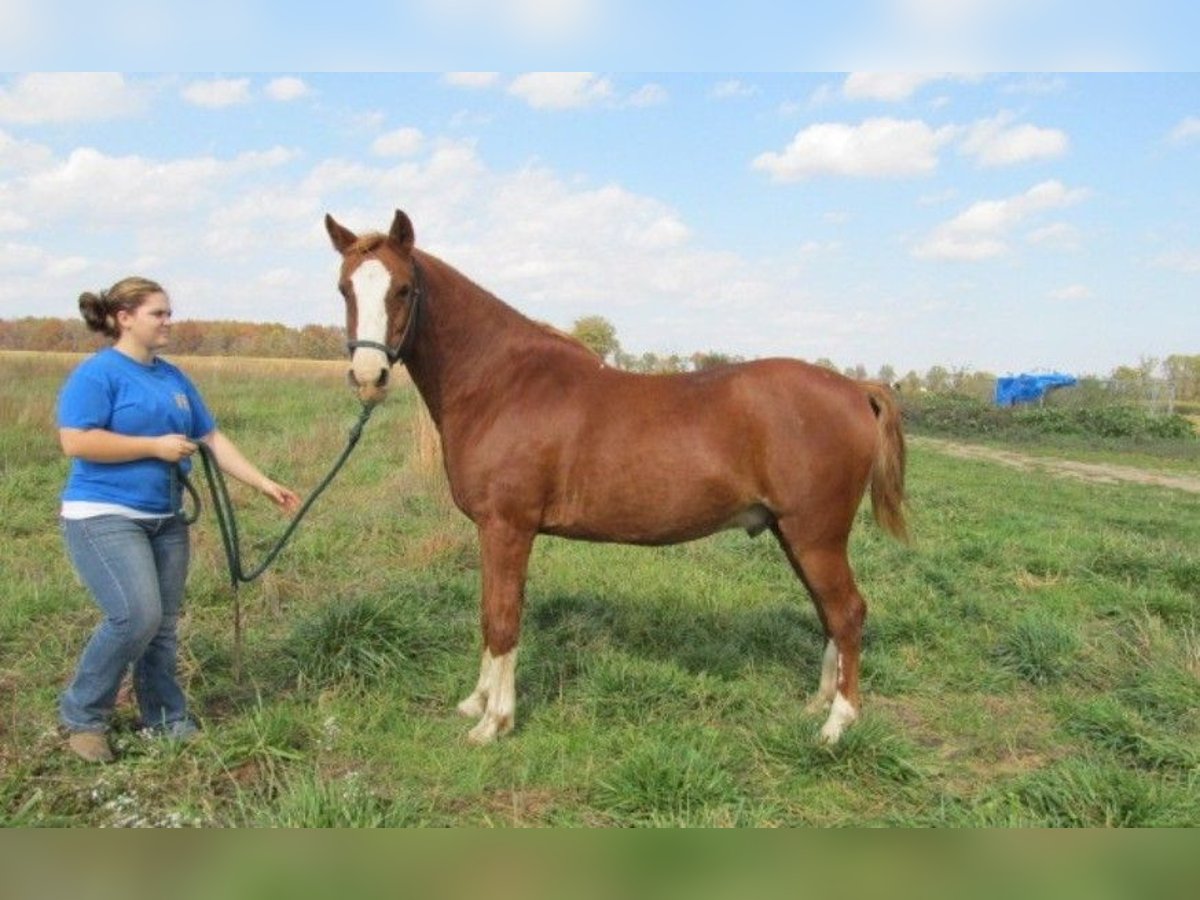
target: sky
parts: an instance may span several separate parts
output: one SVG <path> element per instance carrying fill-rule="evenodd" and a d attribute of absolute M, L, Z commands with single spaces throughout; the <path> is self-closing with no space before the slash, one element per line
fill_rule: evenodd
<path fill-rule="evenodd" d="M 166 285 L 178 318 L 342 325 L 334 254 L 322 225 L 327 211 L 353 231 L 386 230 L 397 208 L 411 216 L 419 244 L 527 315 L 567 330 L 581 316 L 605 316 L 627 353 L 781 355 L 922 373 L 933 366 L 997 373 L 1056 370 L 1095 375 L 1145 359 L 1200 352 L 1200 75 L 1184 73 L 694 72 L 343 72 L 247 71 L 71 74 L 47 71 L 0 75 L 0 317 L 77 315 L 77 296 L 136 272 Z M 932 11 L 942 0 L 902 0 Z M 473 0 L 449 5 L 469 14 Z"/>

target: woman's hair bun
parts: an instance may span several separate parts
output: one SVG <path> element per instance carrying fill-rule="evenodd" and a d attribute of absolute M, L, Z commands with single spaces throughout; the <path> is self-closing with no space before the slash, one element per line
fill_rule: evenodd
<path fill-rule="evenodd" d="M 91 292 L 84 292 L 80 294 L 78 303 L 81 314 L 89 330 L 106 334 L 110 337 L 117 337 L 115 320 L 110 321 L 110 312 L 108 308 L 106 293 L 102 291 L 98 294 Z"/>

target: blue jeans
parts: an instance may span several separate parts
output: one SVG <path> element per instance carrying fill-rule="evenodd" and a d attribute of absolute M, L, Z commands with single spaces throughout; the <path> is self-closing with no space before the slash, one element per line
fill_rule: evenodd
<path fill-rule="evenodd" d="M 190 554 L 189 527 L 180 517 L 137 520 L 113 514 L 78 520 L 60 520 L 68 553 L 79 575 L 104 615 L 83 651 L 74 678 L 60 700 L 60 719 L 70 731 L 106 731 L 122 678 L 130 665 L 143 726 L 169 730 L 187 722 L 186 700 L 177 680 L 177 620 L 181 609 Z"/>

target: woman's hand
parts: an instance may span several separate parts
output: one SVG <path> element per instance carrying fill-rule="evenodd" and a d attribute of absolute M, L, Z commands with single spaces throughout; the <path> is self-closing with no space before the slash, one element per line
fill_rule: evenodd
<path fill-rule="evenodd" d="M 154 456 L 170 463 L 176 463 L 183 459 L 190 457 L 197 450 L 197 445 L 182 434 L 166 434 L 153 439 Z"/>
<path fill-rule="evenodd" d="M 293 514 L 301 504 L 301 499 L 294 491 L 278 484 L 267 478 L 264 478 L 259 490 L 275 503 L 284 513 Z"/>

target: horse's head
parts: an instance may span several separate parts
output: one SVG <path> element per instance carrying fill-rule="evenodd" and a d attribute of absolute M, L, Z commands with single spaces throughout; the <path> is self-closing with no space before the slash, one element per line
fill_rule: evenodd
<path fill-rule="evenodd" d="M 351 360 L 349 380 L 363 403 L 380 402 L 385 396 L 391 366 L 405 357 L 414 337 L 421 290 L 419 270 L 413 257 L 414 233 L 411 222 L 404 212 L 397 210 L 388 235 L 373 233 L 357 236 L 326 214 L 325 224 L 334 247 L 342 256 L 338 285 L 346 303 L 346 327 Z"/>

